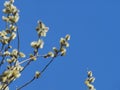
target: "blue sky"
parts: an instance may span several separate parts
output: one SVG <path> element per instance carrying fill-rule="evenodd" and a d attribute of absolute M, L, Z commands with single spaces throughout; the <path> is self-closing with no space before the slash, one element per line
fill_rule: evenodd
<path fill-rule="evenodd" d="M 84 85 L 84 81 L 87 77 L 86 70 L 92 70 L 93 74 L 96 78 L 94 85 L 97 90 L 120 90 L 120 77 L 119 79 L 120 73 L 119 69 L 120 61 L 120 11 L 119 13 L 120 7 L 120 0 L 58 0 L 60 1 L 52 0 L 16 0 L 15 3 L 20 10 L 20 20 L 18 24 L 21 38 L 21 51 L 23 51 L 27 54 L 29 54 L 33 51 L 30 47 L 30 42 L 37 39 L 37 35 L 35 31 L 35 28 L 37 24 L 37 20 L 42 20 L 50 29 L 48 33 L 46 38 L 44 38 L 45 44 L 44 49 L 39 53 L 45 53 L 51 50 L 52 46 L 59 46 L 59 38 L 64 36 L 69 33 L 71 35 L 70 46 L 67 50 L 68 51 L 66 56 L 57 58 L 49 67 L 44 73 L 39 80 L 37 80 L 27 87 L 22 90 L 80 90 L 87 90 L 86 86 Z M 11 85 L 11 90 L 14 90 L 14 87 L 19 86 L 19 84 L 23 84 L 23 82 L 29 80 L 34 74 L 35 70 L 41 70 L 44 64 L 49 60 L 40 59 L 37 61 L 32 63 L 30 67 L 24 72 L 21 78 Z M 4 0 L 0 0 L 0 8 L 2 12 L 3 5 Z M 4 27 L 3 21 L 0 19 L 0 29 Z M 0 11 L 0 16 L 4 15 Z M 16 45 L 14 42 L 14 46 Z"/>

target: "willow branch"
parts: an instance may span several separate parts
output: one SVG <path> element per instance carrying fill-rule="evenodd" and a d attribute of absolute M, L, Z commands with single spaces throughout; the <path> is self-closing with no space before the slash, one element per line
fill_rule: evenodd
<path fill-rule="evenodd" d="M 42 70 L 41 73 L 41 74 L 47 69 L 50 64 L 54 61 L 55 57 L 53 57 Z"/>
<path fill-rule="evenodd" d="M 28 62 L 20 72 L 24 71 L 32 61 L 31 58 Z"/>
<path fill-rule="evenodd" d="M 32 79 L 23 85 L 17 89 L 15 90 L 20 90 L 31 83 L 37 78 L 33 77 Z"/>
<path fill-rule="evenodd" d="M 29 58 L 24 60 L 20 62 L 19 61 L 19 65 L 31 60 L 31 58 Z M 33 56 L 33 58 L 44 57 L 44 55 L 35 55 L 37 56 Z"/>
<path fill-rule="evenodd" d="M 18 90 L 20 90 L 31 83 L 36 79 L 35 76 L 31 79 L 31 80 L 26 83 L 17 89 Z M 45 64 L 45 66 L 42 70 L 40 74 L 41 74 L 47 69 L 50 64 L 54 61 L 55 57 L 53 57 L 47 64 L 46 66 Z"/>
<path fill-rule="evenodd" d="M 6 90 L 6 89 L 14 80 L 14 79 L 11 81 L 4 87 L 3 88 L 2 90 Z"/>
<path fill-rule="evenodd" d="M 17 24 L 15 24 L 17 28 L 17 37 L 18 43 L 17 41 L 18 45 L 17 47 L 18 51 L 18 55 L 19 54 L 20 48 L 20 37 L 18 28 Z"/>
<path fill-rule="evenodd" d="M 4 65 L 4 61 L 6 56 L 5 57 L 3 54 L 2 59 L 0 63 L 0 69 L 3 63 Z M 10 45 L 10 41 L 7 46 L 4 51 L 4 52 L 8 50 Z M 3 47 L 4 49 L 4 46 Z"/>
<path fill-rule="evenodd" d="M 21 72 L 25 70 L 32 61 L 32 60 L 31 58 L 28 62 L 21 71 Z M 33 57 L 36 57 L 38 52 L 38 48 L 36 54 L 35 52 Z"/>

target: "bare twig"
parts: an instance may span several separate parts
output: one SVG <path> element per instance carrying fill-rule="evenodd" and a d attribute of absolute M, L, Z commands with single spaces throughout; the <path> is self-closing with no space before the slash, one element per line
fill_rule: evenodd
<path fill-rule="evenodd" d="M 34 75 L 34 77 L 32 79 L 20 87 L 15 90 L 20 90 L 31 83 L 36 79 Z"/>
<path fill-rule="evenodd" d="M 41 73 L 41 74 L 47 69 L 50 64 L 54 61 L 55 57 L 53 57 L 42 70 Z"/>

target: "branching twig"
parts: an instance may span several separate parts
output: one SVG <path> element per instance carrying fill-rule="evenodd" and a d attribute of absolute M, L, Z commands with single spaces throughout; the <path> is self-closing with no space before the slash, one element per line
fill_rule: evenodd
<path fill-rule="evenodd" d="M 42 74 L 48 67 L 53 62 L 57 55 L 58 55 L 58 52 L 55 57 L 54 57 L 45 65 L 45 67 L 41 70 L 40 75 L 42 75 Z M 19 90 L 30 84 L 31 83 L 37 78 L 33 77 L 34 78 L 29 81 L 29 82 L 26 83 L 20 87 L 17 90 Z M 28 59 L 29 60 L 29 59 Z M 30 61 L 29 62 L 30 62 Z"/>
<path fill-rule="evenodd" d="M 20 90 L 31 83 L 36 79 L 35 76 L 31 79 L 31 80 L 26 83 L 17 89 L 18 90 Z M 42 74 L 48 67 L 53 61 L 54 60 L 54 56 L 48 63 L 42 70 L 40 74 Z"/>
<path fill-rule="evenodd" d="M 47 62 L 45 66 L 43 66 L 42 70 L 36 71 L 35 76 L 30 80 L 24 84 L 20 87 L 19 87 L 15 90 L 20 90 L 31 83 L 36 79 L 38 79 L 40 75 L 42 75 L 45 70 L 47 70 L 49 66 L 54 60 L 54 59 L 60 55 L 60 56 L 64 56 L 66 53 L 66 47 L 69 47 L 69 43 L 67 42 L 70 38 L 70 35 L 66 35 L 65 38 L 61 38 L 60 41 L 60 49 L 58 49 L 55 47 L 53 47 L 53 50 L 42 56 L 43 55 L 37 55 L 39 54 L 39 50 L 43 48 L 44 44 L 43 38 L 42 40 L 41 37 L 46 37 L 46 33 L 47 33 L 49 29 L 43 22 L 39 21 L 38 22 L 38 27 L 37 25 L 36 29 L 38 36 L 38 40 L 36 41 L 31 42 L 31 46 L 34 50 L 33 52 L 28 59 L 26 59 L 20 62 L 19 59 L 25 57 L 25 55 L 24 53 L 20 51 L 20 34 L 18 28 L 17 23 L 19 20 L 19 11 L 15 5 L 14 4 L 14 0 L 9 0 L 5 2 L 4 5 L 3 13 L 7 15 L 3 16 L 2 17 L 3 21 L 7 22 L 6 23 L 5 29 L 1 32 L 0 33 L 0 40 L 1 44 L 0 53 L 1 58 L 0 63 L 0 68 L 2 65 L 6 67 L 2 68 L 2 69 L 6 69 L 0 74 L 0 90 L 6 90 L 12 82 L 21 76 L 22 72 L 23 71 L 34 61 L 40 57 L 49 58 L 50 58 L 50 61 Z M 17 41 L 17 48 L 11 51 L 10 48 L 12 48 L 11 43 L 16 37 Z M 21 65 L 22 64 L 24 65 Z M 42 72 L 39 72 L 40 71 Z"/>
<path fill-rule="evenodd" d="M 29 58 L 24 60 L 20 62 L 19 61 L 19 65 L 20 65 L 26 62 L 31 60 L 31 58 Z M 33 56 L 33 58 L 42 57 L 44 57 L 44 55 L 36 55 L 38 56 Z"/>

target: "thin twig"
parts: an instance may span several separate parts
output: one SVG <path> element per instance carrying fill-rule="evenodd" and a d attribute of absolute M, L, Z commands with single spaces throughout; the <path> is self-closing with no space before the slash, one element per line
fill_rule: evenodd
<path fill-rule="evenodd" d="M 33 60 L 29 60 L 28 62 L 20 72 L 24 71 L 28 66 L 31 62 Z"/>
<path fill-rule="evenodd" d="M 2 44 L 2 46 L 0 51 L 1 53 L 4 48 L 5 44 Z"/>
<path fill-rule="evenodd" d="M 18 43 L 17 50 L 18 48 L 18 53 L 19 55 L 20 47 L 20 36 L 17 24 L 15 24 L 17 28 L 17 35 Z"/>
<path fill-rule="evenodd" d="M 42 70 L 40 74 L 41 74 L 47 69 L 50 64 L 54 61 L 55 57 L 53 57 Z M 19 90 L 23 88 L 31 83 L 36 79 L 34 75 L 33 79 L 32 79 L 28 82 L 23 85 L 16 90 Z"/>
<path fill-rule="evenodd" d="M 18 27 L 16 22 L 15 24 L 17 28 L 17 49 L 18 51 L 17 56 L 19 56 L 20 48 L 20 37 Z M 17 59 L 14 64 L 14 67 L 16 65 L 17 61 Z M 17 58 L 18 60 L 18 57 Z"/>
<path fill-rule="evenodd" d="M 32 59 L 30 58 L 24 60 L 20 62 L 19 61 L 19 65 L 20 65 Z M 44 57 L 44 55 L 36 55 L 38 56 L 33 56 L 33 58 L 42 57 Z"/>
<path fill-rule="evenodd" d="M 3 63 L 4 64 L 5 57 L 4 55 L 0 63 L 0 69 Z"/>
<path fill-rule="evenodd" d="M 55 55 L 46 65 L 42 70 L 41 73 L 42 74 L 48 67 L 54 60 L 57 56 L 59 56 L 60 49 Z"/>
<path fill-rule="evenodd" d="M 47 64 L 42 70 L 41 73 L 42 74 L 48 67 L 54 60 L 55 57 L 53 57 Z"/>
<path fill-rule="evenodd" d="M 37 78 L 33 77 L 32 79 L 23 85 L 17 89 L 15 90 L 20 90 L 31 83 Z"/>
<path fill-rule="evenodd" d="M 0 69 L 3 63 L 4 65 L 4 61 L 6 56 L 4 55 L 3 54 L 2 59 L 0 63 Z M 10 41 L 7 46 L 4 51 L 4 52 L 8 50 L 10 45 Z"/>
<path fill-rule="evenodd" d="M 20 72 L 24 71 L 32 61 L 32 60 L 31 58 L 28 62 Z M 34 52 L 34 56 L 32 57 L 36 57 L 38 54 L 38 50 L 37 48 L 37 52 Z"/>

